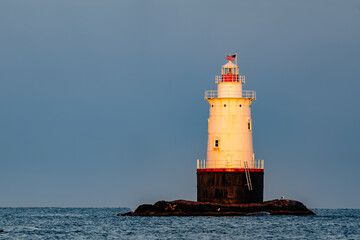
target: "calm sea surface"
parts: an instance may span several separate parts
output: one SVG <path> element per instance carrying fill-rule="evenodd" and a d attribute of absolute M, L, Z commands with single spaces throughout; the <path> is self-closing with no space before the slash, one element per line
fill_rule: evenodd
<path fill-rule="evenodd" d="M 315 209 L 317 216 L 268 216 L 226 217 L 117 217 L 116 214 L 130 210 L 125 208 L 0 208 L 0 228 L 5 232 L 0 232 L 0 239 L 360 239 L 360 209 L 345 209 L 339 210 Z"/>

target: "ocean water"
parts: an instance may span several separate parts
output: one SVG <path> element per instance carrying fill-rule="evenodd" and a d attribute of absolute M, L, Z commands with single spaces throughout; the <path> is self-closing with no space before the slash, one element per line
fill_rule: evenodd
<path fill-rule="evenodd" d="M 360 239 L 360 209 L 343 209 L 339 210 L 323 209 L 314 209 L 316 216 L 272 216 L 268 215 L 262 216 L 222 217 L 118 217 L 116 213 L 123 213 L 129 210 L 125 208 L 0 208 L 0 229 L 4 230 L 0 234 L 0 239 Z"/>

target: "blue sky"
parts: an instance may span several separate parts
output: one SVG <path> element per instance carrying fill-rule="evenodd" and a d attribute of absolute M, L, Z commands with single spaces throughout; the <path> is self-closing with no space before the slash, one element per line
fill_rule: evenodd
<path fill-rule="evenodd" d="M 302 201 L 311 208 L 360 208 L 359 176 L 360 94 L 359 90 L 360 60 L 360 2 L 354 1 L 100 1 L 91 0 L 66 1 L 22 1 L 0 1 L 0 187 L 1 191 L 0 206 L 133 207 L 145 202 L 152 203 L 158 200 L 196 199 L 196 159 L 206 158 L 208 104 L 203 98 L 205 90 L 215 89 L 214 76 L 219 74 L 226 55 L 238 50 L 240 71 L 247 79 L 244 89 L 257 91 L 257 99 L 252 106 L 254 149 L 257 159 L 265 159 L 265 200 L 283 197 Z"/>

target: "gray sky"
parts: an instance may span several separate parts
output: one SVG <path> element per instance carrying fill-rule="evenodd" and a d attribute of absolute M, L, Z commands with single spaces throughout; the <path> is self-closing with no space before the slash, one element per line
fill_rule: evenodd
<path fill-rule="evenodd" d="M 257 91 L 257 99 L 252 106 L 254 147 L 256 158 L 265 160 L 265 200 L 283 197 L 302 201 L 311 208 L 360 208 L 359 172 L 360 100 L 359 82 L 360 68 L 360 1 L 109 1 L 97 0 L 57 1 L 41 0 L 25 1 L 2 0 L 0 6 L 0 206 L 136 207 L 140 203 L 152 203 L 158 200 L 196 199 L 196 159 L 206 158 L 208 104 L 203 98 L 205 90 L 215 89 L 214 76 L 219 74 L 226 55 L 238 50 L 240 71 L 247 79 L 244 89 Z"/>

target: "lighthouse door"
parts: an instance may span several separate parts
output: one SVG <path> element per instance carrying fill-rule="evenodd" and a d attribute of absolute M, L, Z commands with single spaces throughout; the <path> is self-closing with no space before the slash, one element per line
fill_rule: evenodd
<path fill-rule="evenodd" d="M 232 162 L 233 154 L 226 154 L 225 158 L 226 168 L 232 168 L 233 166 L 232 167 Z"/>

